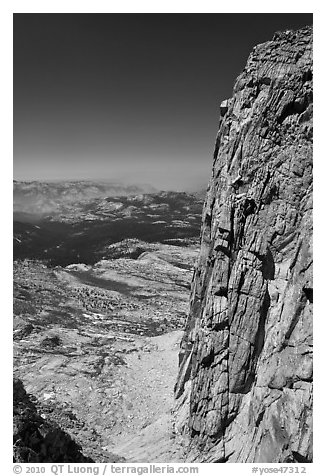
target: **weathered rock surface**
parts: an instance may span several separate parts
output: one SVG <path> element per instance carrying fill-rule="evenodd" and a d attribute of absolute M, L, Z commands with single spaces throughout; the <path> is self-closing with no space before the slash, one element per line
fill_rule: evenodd
<path fill-rule="evenodd" d="M 298 31 L 288 31 L 275 34 L 273 40 L 255 47 L 242 74 L 236 80 L 233 97 L 223 102 L 214 158 L 213 171 L 203 211 L 200 256 L 192 284 L 190 313 L 181 345 L 179 375 L 176 387 L 177 406 L 175 430 L 189 437 L 188 461 L 217 462 L 308 462 L 312 460 L 312 141 L 312 29 L 307 27 Z"/>
<path fill-rule="evenodd" d="M 174 402 L 173 387 L 178 371 L 178 350 L 187 313 L 190 283 L 198 251 L 196 246 L 183 247 L 168 245 L 139 243 L 135 240 L 122 243 L 122 254 L 127 256 L 137 248 L 138 259 L 119 258 L 102 260 L 93 266 L 80 263 L 52 269 L 37 261 L 14 261 L 14 376 L 22 381 L 27 393 L 37 402 L 31 416 L 26 415 L 26 429 L 15 430 L 15 454 L 18 461 L 58 461 L 66 456 L 63 452 L 66 439 L 61 435 L 57 445 L 54 432 L 45 440 L 54 444 L 53 454 L 47 446 L 44 451 L 40 449 L 42 442 L 37 432 L 38 427 L 44 428 L 54 423 L 80 447 L 83 455 L 97 462 L 146 461 L 175 461 L 179 449 L 174 447 L 171 412 Z M 118 253 L 120 246 L 115 244 L 113 253 Z"/>
<path fill-rule="evenodd" d="M 26 392 L 22 383 L 19 379 L 14 379 L 13 388 L 14 432 L 13 430 L 14 448 L 14 462 L 28 462 L 32 463 L 41 462 L 55 462 L 57 463 L 76 462 L 80 463 L 93 462 L 93 460 L 84 456 L 81 452 L 80 446 L 65 432 L 54 422 L 47 421 L 39 414 L 35 405 L 28 394 Z"/>

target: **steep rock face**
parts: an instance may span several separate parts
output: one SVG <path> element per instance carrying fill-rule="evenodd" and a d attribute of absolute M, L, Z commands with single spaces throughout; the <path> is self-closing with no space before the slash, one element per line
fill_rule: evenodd
<path fill-rule="evenodd" d="M 193 278 L 189 316 L 181 345 L 179 375 L 176 387 L 177 406 L 176 417 L 176 430 L 189 436 L 188 460 L 208 462 L 303 462 L 312 460 L 312 173 L 312 28 L 275 33 L 273 40 L 255 47 L 242 74 L 236 80 L 233 97 L 223 102 L 214 158 L 213 170 L 203 211 L 200 258 Z"/>

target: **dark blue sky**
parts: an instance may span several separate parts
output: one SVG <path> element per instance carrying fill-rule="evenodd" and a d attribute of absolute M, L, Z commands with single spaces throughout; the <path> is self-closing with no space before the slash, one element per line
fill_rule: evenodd
<path fill-rule="evenodd" d="M 159 188 L 172 189 L 186 189 L 206 186 L 211 173 L 212 155 L 218 123 L 219 103 L 231 95 L 235 78 L 242 70 L 253 45 L 272 39 L 274 31 L 312 24 L 312 14 L 14 14 L 14 178 L 19 180 L 94 179 L 150 183 Z"/>

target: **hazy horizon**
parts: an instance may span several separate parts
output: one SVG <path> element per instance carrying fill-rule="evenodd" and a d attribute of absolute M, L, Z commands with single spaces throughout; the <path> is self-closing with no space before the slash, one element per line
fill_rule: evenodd
<path fill-rule="evenodd" d="M 135 180 L 115 179 L 116 178 L 110 179 L 96 178 L 70 178 L 58 179 L 54 178 L 46 179 L 40 179 L 36 178 L 32 179 L 18 179 L 14 177 L 12 182 L 23 183 L 35 183 L 52 184 L 68 182 L 69 183 L 87 182 L 99 184 L 117 185 L 126 186 L 126 187 L 131 186 L 145 187 L 150 187 L 158 191 L 175 191 L 198 192 L 203 190 L 207 188 L 208 184 L 208 180 L 204 183 L 197 182 L 192 185 L 191 182 L 187 183 L 184 187 L 156 187 L 151 183 L 147 182 L 143 182 Z"/>
<path fill-rule="evenodd" d="M 290 28 L 297 28 L 313 23 L 311 14 L 24 14 L 14 14 L 14 178 L 18 181 L 58 181 L 83 180 L 149 184 L 159 189 L 174 190 L 186 190 L 206 187 L 211 173 L 213 151 L 219 118 L 219 105 L 223 99 L 230 97 L 235 79 L 243 69 L 248 56 L 254 45 L 271 39 L 275 31 Z"/>

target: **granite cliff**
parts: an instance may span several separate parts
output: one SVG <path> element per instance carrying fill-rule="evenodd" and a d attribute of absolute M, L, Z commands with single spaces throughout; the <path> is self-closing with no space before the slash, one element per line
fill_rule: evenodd
<path fill-rule="evenodd" d="M 203 210 L 200 257 L 193 276 L 189 314 L 179 356 L 179 374 L 175 390 L 177 400 L 176 415 L 176 432 L 187 437 L 187 461 L 208 462 L 312 462 L 312 305 L 313 295 L 312 272 L 312 27 L 307 27 L 297 31 L 277 32 L 271 41 L 256 46 L 250 55 L 244 70 L 236 80 L 232 98 L 222 102 L 212 173 Z"/>

